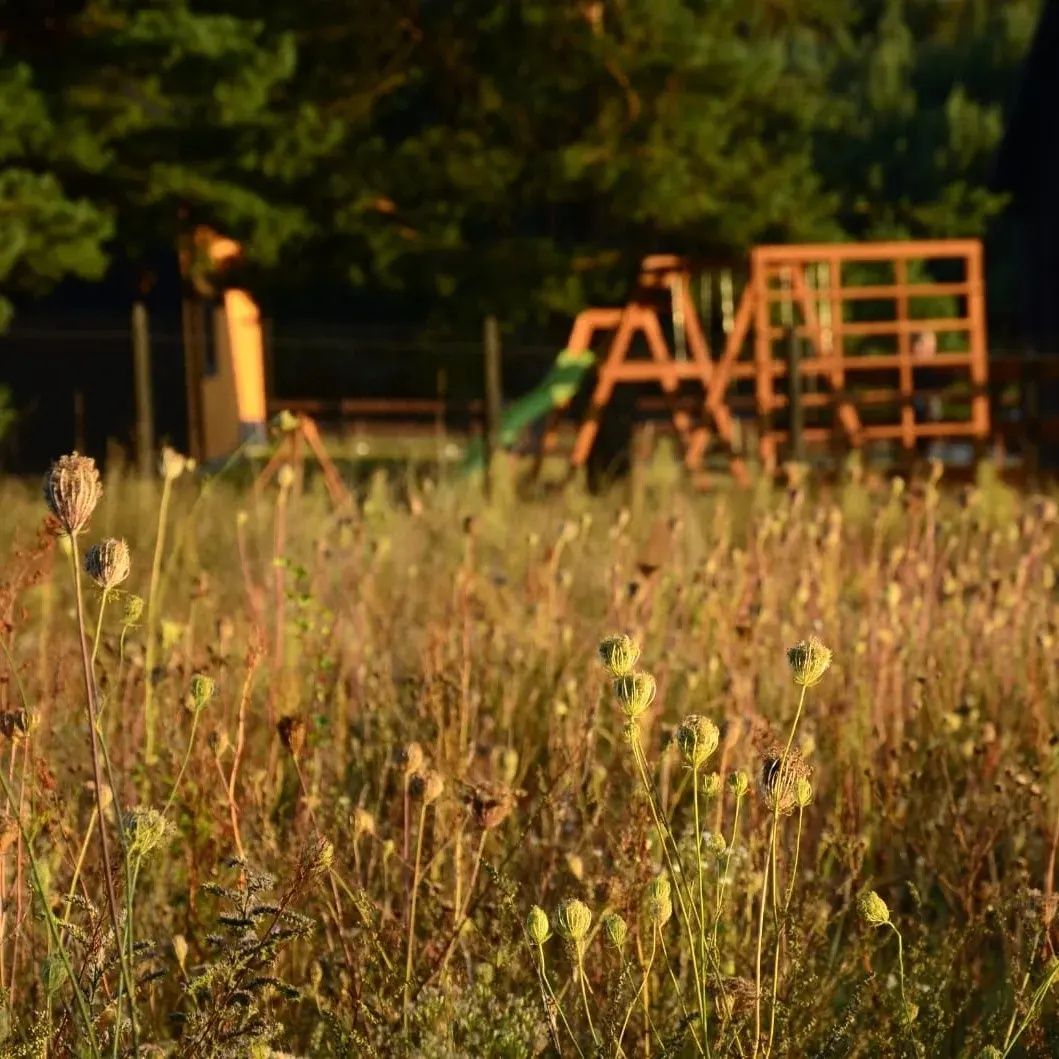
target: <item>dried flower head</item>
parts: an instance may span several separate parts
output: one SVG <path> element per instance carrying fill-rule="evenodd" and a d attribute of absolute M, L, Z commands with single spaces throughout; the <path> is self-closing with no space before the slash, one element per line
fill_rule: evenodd
<path fill-rule="evenodd" d="M 557 928 L 562 937 L 580 946 L 587 935 L 591 924 L 592 915 L 588 907 L 581 900 L 574 898 L 565 898 L 558 906 L 556 914 Z"/>
<path fill-rule="evenodd" d="M 209 703 L 214 695 L 216 685 L 212 678 L 204 674 L 194 674 L 191 679 L 189 687 L 189 707 L 193 713 L 201 713 Z"/>
<path fill-rule="evenodd" d="M 84 565 L 89 577 L 105 591 L 110 591 L 125 581 L 129 576 L 131 564 L 130 552 L 127 543 L 122 539 L 108 538 L 90 547 L 85 556 Z"/>
<path fill-rule="evenodd" d="M 410 742 L 401 750 L 399 758 L 407 778 L 420 771 L 425 761 L 425 757 L 421 747 L 417 742 Z"/>
<path fill-rule="evenodd" d="M 640 649 L 637 643 L 626 635 L 618 635 L 605 638 L 601 642 L 598 649 L 599 657 L 612 676 L 616 678 L 629 675 L 640 655 Z"/>
<path fill-rule="evenodd" d="M 376 835 L 376 822 L 374 816 L 367 810 L 358 805 L 353 811 L 352 818 L 353 831 L 355 840 L 366 834 L 371 835 Z"/>
<path fill-rule="evenodd" d="M 306 721 L 299 715 L 288 715 L 280 718 L 277 724 L 277 730 L 281 741 L 293 758 L 298 759 L 304 746 L 306 735 Z"/>
<path fill-rule="evenodd" d="M 797 806 L 796 786 L 799 779 L 808 780 L 812 770 L 797 749 L 791 749 L 783 761 L 783 750 L 776 745 L 764 753 L 761 776 L 761 785 L 764 802 L 768 809 L 781 815 L 789 815 Z"/>
<path fill-rule="evenodd" d="M 604 933 L 608 941 L 618 950 L 622 950 L 626 940 L 628 931 L 627 925 L 624 919 L 616 913 L 611 912 L 606 914 L 601 921 Z"/>
<path fill-rule="evenodd" d="M 858 898 L 858 911 L 865 922 L 872 926 L 887 925 L 890 921 L 890 912 L 884 900 L 874 891 L 867 891 Z"/>
<path fill-rule="evenodd" d="M 737 770 L 731 774 L 728 781 L 730 788 L 736 796 L 738 798 L 744 797 L 749 789 L 749 778 L 746 772 L 742 770 Z"/>
<path fill-rule="evenodd" d="M 414 797 L 422 797 L 427 805 L 438 799 L 444 790 L 444 782 L 442 776 L 436 770 L 428 769 L 427 770 L 415 773 L 409 780 L 409 788 Z"/>
<path fill-rule="evenodd" d="M 631 720 L 635 720 L 649 708 L 653 701 L 657 690 L 654 678 L 648 673 L 640 671 L 619 677 L 613 683 L 615 695 L 624 714 Z"/>
<path fill-rule="evenodd" d="M 543 945 L 548 939 L 550 935 L 550 925 L 548 917 L 544 910 L 535 904 L 528 913 L 526 921 L 526 931 L 532 942 L 539 946 Z"/>
<path fill-rule="evenodd" d="M 703 716 L 694 714 L 684 718 L 675 733 L 675 741 L 687 765 L 694 769 L 700 768 L 716 750 L 719 743 L 719 731 L 715 723 Z"/>
<path fill-rule="evenodd" d="M 832 663 L 832 651 L 828 648 L 815 636 L 811 636 L 788 649 L 787 657 L 796 684 L 807 688 L 815 686 L 821 679 Z"/>
<path fill-rule="evenodd" d="M 475 788 L 470 795 L 469 804 L 476 823 L 485 830 L 497 828 L 509 816 L 515 805 L 514 796 L 510 790 L 500 787 L 483 785 Z"/>
<path fill-rule="evenodd" d="M 76 452 L 61 457 L 53 463 L 44 481 L 43 492 L 47 505 L 65 533 L 73 537 L 85 529 L 102 495 L 100 476 L 93 459 L 80 455 Z"/>

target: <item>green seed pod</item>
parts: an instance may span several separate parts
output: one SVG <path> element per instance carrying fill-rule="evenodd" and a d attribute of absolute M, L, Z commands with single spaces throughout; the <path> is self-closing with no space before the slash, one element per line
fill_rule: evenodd
<path fill-rule="evenodd" d="M 719 731 L 716 725 L 708 718 L 698 715 L 689 715 L 681 723 L 676 732 L 675 741 L 687 765 L 694 769 L 700 768 L 716 750 L 719 742 Z"/>
<path fill-rule="evenodd" d="M 874 891 L 867 891 L 858 900 L 858 910 L 865 922 L 872 926 L 887 925 L 890 921 L 890 912 L 884 900 Z"/>
<path fill-rule="evenodd" d="M 526 930 L 532 942 L 539 946 L 543 945 L 550 935 L 550 924 L 547 915 L 543 909 L 534 904 L 528 913 L 526 921 Z"/>
<path fill-rule="evenodd" d="M 705 837 L 704 848 L 707 853 L 719 858 L 724 855 L 727 849 L 727 843 L 724 835 L 718 832 L 711 832 Z"/>
<path fill-rule="evenodd" d="M 561 901 L 556 912 L 558 932 L 565 938 L 577 944 L 583 941 L 589 931 L 592 917 L 591 912 L 585 904 L 576 898 L 568 898 Z"/>
<path fill-rule="evenodd" d="M 742 770 L 738 770 L 729 777 L 728 783 L 731 789 L 738 799 L 745 796 L 749 788 L 750 783 L 749 778 L 746 772 Z"/>
<path fill-rule="evenodd" d="M 614 681 L 614 691 L 623 712 L 630 720 L 634 720 L 643 714 L 653 702 L 656 692 L 656 682 L 650 674 L 642 671 L 621 676 Z"/>
<path fill-rule="evenodd" d="M 812 687 L 820 681 L 832 663 L 832 651 L 828 648 L 814 635 L 788 648 L 787 657 L 797 686 Z"/>
<path fill-rule="evenodd" d="M 631 673 L 632 669 L 640 655 L 640 649 L 637 643 L 626 635 L 620 635 L 605 638 L 601 642 L 598 649 L 599 657 L 614 678 L 625 676 Z"/>
<path fill-rule="evenodd" d="M 206 708 L 212 698 L 215 691 L 215 681 L 207 675 L 201 674 L 196 674 L 191 677 L 189 693 L 191 712 L 199 713 Z"/>
<path fill-rule="evenodd" d="M 602 924 L 605 935 L 610 943 L 619 951 L 623 948 L 627 935 L 627 924 L 621 916 L 615 913 L 609 913 L 602 919 Z"/>

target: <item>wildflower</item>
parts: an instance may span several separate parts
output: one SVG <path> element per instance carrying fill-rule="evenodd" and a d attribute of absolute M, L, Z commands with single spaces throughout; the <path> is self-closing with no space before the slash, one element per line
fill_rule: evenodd
<path fill-rule="evenodd" d="M 794 782 L 794 793 L 795 801 L 799 809 L 804 809 L 811 803 L 813 796 L 813 792 L 811 784 L 807 778 L 803 776 L 797 776 Z"/>
<path fill-rule="evenodd" d="M 721 778 L 718 773 L 714 772 L 708 774 L 704 774 L 702 778 L 702 790 L 705 797 L 710 800 L 716 798 L 720 792 L 722 784 Z"/>
<path fill-rule="evenodd" d="M 576 898 L 568 898 L 559 903 L 556 914 L 559 933 L 565 938 L 579 947 L 588 933 L 591 923 L 591 912 L 585 904 Z"/>
<path fill-rule="evenodd" d="M 716 725 L 706 717 L 692 714 L 684 718 L 677 730 L 675 740 L 687 765 L 694 769 L 701 768 L 717 748 L 719 741 L 719 731 Z"/>
<path fill-rule="evenodd" d="M 143 613 L 145 605 L 143 598 L 137 595 L 131 594 L 126 596 L 125 601 L 124 612 L 122 618 L 122 624 L 127 627 L 136 625 L 140 619 Z"/>
<path fill-rule="evenodd" d="M 101 497 L 102 489 L 99 473 L 92 458 L 79 455 L 76 451 L 71 454 L 63 456 L 53 463 L 44 481 L 43 493 L 47 505 L 67 535 L 74 536 L 85 529 Z"/>
<path fill-rule="evenodd" d="M 527 915 L 526 926 L 527 933 L 534 944 L 541 946 L 547 941 L 550 935 L 550 925 L 548 917 L 544 910 L 535 904 Z"/>
<path fill-rule="evenodd" d="M 782 752 L 777 746 L 766 752 L 763 759 L 761 781 L 764 802 L 770 811 L 783 815 L 789 815 L 798 804 L 796 792 L 796 786 L 799 779 L 807 780 L 812 771 L 798 750 L 792 749 L 783 761 Z"/>
<path fill-rule="evenodd" d="M 609 913 L 603 917 L 602 924 L 605 935 L 610 943 L 619 951 L 623 948 L 627 935 L 627 924 L 621 916 L 615 913 Z"/>
<path fill-rule="evenodd" d="M 206 674 L 194 674 L 191 679 L 189 691 L 190 707 L 191 711 L 197 714 L 204 710 L 212 698 L 215 691 L 215 681 Z"/>
<path fill-rule="evenodd" d="M 871 926 L 887 925 L 890 921 L 890 912 L 884 900 L 874 891 L 867 891 L 858 898 L 858 910 L 863 919 Z"/>
<path fill-rule="evenodd" d="M 629 675 L 640 655 L 640 649 L 637 643 L 625 634 L 606 638 L 601 641 L 598 650 L 599 655 L 604 665 L 615 678 Z"/>
<path fill-rule="evenodd" d="M 645 672 L 637 672 L 618 677 L 614 682 L 614 691 L 623 712 L 630 720 L 634 720 L 643 714 L 653 702 L 656 692 L 656 682 L 650 674 Z"/>
<path fill-rule="evenodd" d="M 672 916 L 671 887 L 668 879 L 660 877 L 651 882 L 647 888 L 644 907 L 648 920 L 654 925 L 660 928 L 664 926 Z"/>
<path fill-rule="evenodd" d="M 729 786 L 738 799 L 745 796 L 749 788 L 749 778 L 746 772 L 742 770 L 738 770 L 729 777 Z"/>
<path fill-rule="evenodd" d="M 807 688 L 815 686 L 820 681 L 832 663 L 832 651 L 828 648 L 814 635 L 788 648 L 787 657 L 796 684 Z"/>
<path fill-rule="evenodd" d="M 155 809 L 147 807 L 136 807 L 127 815 L 125 825 L 128 852 L 131 858 L 142 859 L 166 842 L 175 829 L 162 813 Z"/>
<path fill-rule="evenodd" d="M 108 538 L 91 547 L 86 554 L 84 562 L 85 569 L 91 579 L 100 587 L 106 591 L 114 589 L 128 578 L 131 564 L 130 553 L 127 543 L 123 539 Z"/>

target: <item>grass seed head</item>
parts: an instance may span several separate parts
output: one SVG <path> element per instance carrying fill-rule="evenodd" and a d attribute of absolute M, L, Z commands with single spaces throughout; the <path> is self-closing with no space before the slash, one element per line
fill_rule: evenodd
<path fill-rule="evenodd" d="M 102 495 L 102 486 L 99 473 L 92 458 L 83 456 L 75 452 L 61 457 L 53 463 L 44 481 L 43 492 L 46 503 L 66 534 L 75 536 L 85 529 Z"/>
<path fill-rule="evenodd" d="M 614 692 L 623 713 L 631 720 L 636 720 L 650 707 L 655 697 L 657 689 L 655 679 L 648 673 L 640 671 L 615 678 Z"/>
<path fill-rule="evenodd" d="M 526 926 L 527 933 L 533 943 L 539 946 L 543 945 L 548 939 L 550 935 L 550 923 L 546 913 L 539 905 L 533 905 L 527 915 Z"/>
<path fill-rule="evenodd" d="M 638 644 L 628 636 L 624 634 L 605 638 L 601 642 L 598 649 L 599 657 L 612 676 L 616 678 L 629 675 L 640 655 L 640 649 Z"/>
<path fill-rule="evenodd" d="M 85 556 L 84 564 L 87 575 L 101 588 L 108 592 L 120 585 L 128 578 L 131 566 L 131 557 L 127 543 L 122 539 L 108 538 L 90 547 Z"/>
<path fill-rule="evenodd" d="M 788 649 L 787 657 L 796 684 L 807 688 L 815 686 L 822 678 L 832 664 L 832 651 L 828 648 L 815 636 L 811 636 L 805 640 L 801 641 Z"/>
<path fill-rule="evenodd" d="M 700 768 L 716 750 L 719 743 L 719 731 L 715 723 L 703 716 L 694 714 L 684 718 L 676 732 L 675 741 L 687 765 L 694 769 Z"/>

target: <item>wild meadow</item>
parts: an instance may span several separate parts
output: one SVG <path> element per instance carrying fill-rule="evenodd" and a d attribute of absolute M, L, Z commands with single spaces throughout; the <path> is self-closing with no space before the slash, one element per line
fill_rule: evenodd
<path fill-rule="evenodd" d="M 687 1057 L 1043 1057 L 1059 1055 L 1056 862 L 1059 839 L 1059 620 L 1055 500 L 1007 488 L 984 466 L 975 485 L 950 485 L 935 466 L 904 479 L 883 479 L 855 463 L 826 483 L 793 466 L 783 480 L 696 494 L 666 464 L 650 465 L 595 495 L 577 486 L 523 498 L 503 479 L 486 500 L 475 483 L 378 473 L 337 511 L 319 482 L 289 469 L 258 493 L 244 476 L 203 476 L 170 451 L 153 482 L 67 456 L 40 482 L 3 481 L 0 585 L 0 1056 Z"/>

